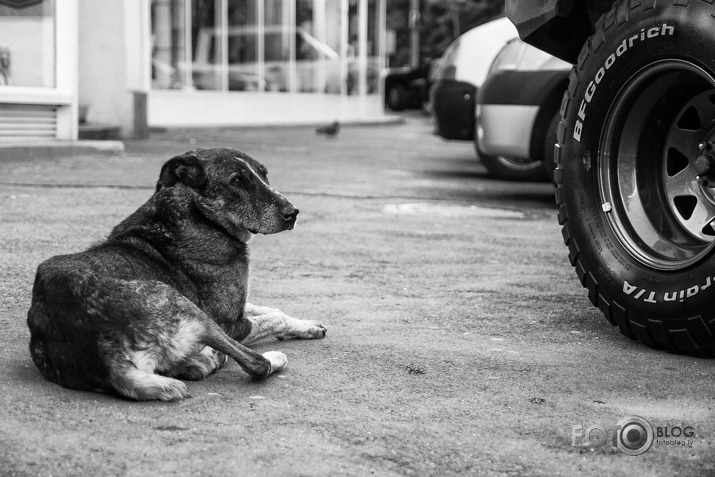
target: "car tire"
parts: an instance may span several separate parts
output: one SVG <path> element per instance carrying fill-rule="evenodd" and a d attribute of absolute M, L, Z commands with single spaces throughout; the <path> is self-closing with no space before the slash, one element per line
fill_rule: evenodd
<path fill-rule="evenodd" d="M 389 87 L 386 92 L 386 102 L 389 109 L 396 112 L 404 110 L 406 106 L 407 96 L 407 90 L 403 86 L 398 84 Z"/>
<path fill-rule="evenodd" d="M 652 0 L 648 2 L 620 2 L 597 21 L 595 32 L 583 46 L 562 102 L 555 170 L 556 195 L 563 238 L 569 249 L 569 258 L 592 303 L 626 336 L 656 348 L 699 356 L 712 356 L 715 350 L 715 231 L 711 222 L 715 215 L 715 55 L 715 21 L 711 2 Z"/>
<path fill-rule="evenodd" d="M 487 155 L 482 153 L 477 150 L 477 154 L 486 168 L 491 176 L 500 180 L 532 182 L 543 181 L 547 178 L 546 172 L 543 161 L 539 159 L 525 159 L 501 155 L 497 156 Z"/>

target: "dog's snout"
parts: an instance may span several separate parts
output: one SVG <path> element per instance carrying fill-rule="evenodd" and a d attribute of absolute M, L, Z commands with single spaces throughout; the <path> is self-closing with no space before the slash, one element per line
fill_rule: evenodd
<path fill-rule="evenodd" d="M 294 220 L 296 219 L 300 211 L 291 204 L 288 204 L 282 208 L 281 212 L 283 219 L 287 221 Z"/>

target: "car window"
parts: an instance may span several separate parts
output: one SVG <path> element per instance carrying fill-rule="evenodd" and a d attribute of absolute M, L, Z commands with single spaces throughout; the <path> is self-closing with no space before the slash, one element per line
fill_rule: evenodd
<path fill-rule="evenodd" d="M 215 63 L 217 59 L 217 37 L 215 36 L 211 36 L 209 42 L 209 44 L 207 54 L 207 59 L 209 63 Z"/>
<path fill-rule="evenodd" d="M 237 34 L 229 33 L 228 38 L 228 63 L 231 64 L 249 63 L 256 62 L 257 58 L 257 37 L 252 34 L 247 34 L 247 32 L 240 32 Z"/>

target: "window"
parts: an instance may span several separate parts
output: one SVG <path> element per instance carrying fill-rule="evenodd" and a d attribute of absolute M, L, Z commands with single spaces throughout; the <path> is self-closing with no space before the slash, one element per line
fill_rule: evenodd
<path fill-rule="evenodd" d="M 12 2 L 12 5 L 23 3 L 28 6 L 20 7 L 8 6 L 0 0 L 0 86 L 22 86 L 52 88 L 56 86 L 55 43 L 55 0 L 31 1 L 22 2 Z"/>
<path fill-rule="evenodd" d="M 152 0 L 152 84 L 155 89 L 187 89 L 224 91 L 303 92 L 343 94 L 376 93 L 379 79 L 377 46 L 379 2 L 375 0 L 350 0 L 346 2 L 317 0 Z M 360 7 L 363 14 L 362 32 L 357 18 Z M 365 55 L 358 55 L 360 46 L 364 45 Z M 360 78 L 365 84 L 360 90 Z"/>
<path fill-rule="evenodd" d="M 152 44 L 152 86 L 157 89 L 180 89 L 191 85 L 187 77 L 186 64 L 186 36 L 185 32 L 186 12 L 186 0 L 153 0 L 151 6 Z"/>

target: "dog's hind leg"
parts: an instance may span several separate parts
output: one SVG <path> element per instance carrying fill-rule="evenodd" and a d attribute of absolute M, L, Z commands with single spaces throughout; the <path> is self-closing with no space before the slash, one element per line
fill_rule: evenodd
<path fill-rule="evenodd" d="M 192 331 L 178 330 L 159 338 L 166 343 L 164 347 L 160 348 L 153 344 L 142 350 L 127 352 L 111 363 L 109 380 L 113 388 L 122 395 L 139 400 L 149 400 L 156 399 L 167 401 L 190 396 L 186 386 L 180 380 L 154 373 L 159 372 L 184 379 L 200 380 L 212 373 L 226 361 L 221 354 L 229 355 L 253 378 L 262 378 L 280 370 L 285 366 L 287 359 L 283 353 L 276 351 L 260 354 L 236 342 L 226 335 L 218 325 L 199 310 L 197 314 L 191 317 L 182 317 L 181 327 Z M 202 344 L 208 344 L 200 354 L 188 356 L 179 361 L 168 356 L 175 356 L 178 348 L 187 350 Z M 215 354 L 213 348 L 221 352 Z M 172 365 L 169 359 L 175 361 Z"/>
<path fill-rule="evenodd" d="M 327 331 L 323 324 L 317 321 L 297 319 L 289 316 L 279 310 L 271 308 L 258 306 L 247 303 L 244 310 L 244 315 L 251 323 L 251 329 L 249 335 L 241 342 L 245 344 L 249 344 L 268 337 L 275 337 L 279 339 L 291 338 L 308 339 L 317 339 L 325 337 Z"/>
<path fill-rule="evenodd" d="M 172 377 L 184 380 L 198 381 L 207 377 L 222 367 L 228 361 L 228 356 L 207 346 L 198 354 L 190 357 L 175 370 L 172 373 Z"/>
<path fill-rule="evenodd" d="M 121 394 L 127 397 L 138 400 L 154 400 L 171 401 L 182 398 L 190 397 L 187 387 L 184 383 L 176 379 L 156 374 L 151 371 L 144 371 L 132 365 L 114 367 L 110 372 L 110 378 L 113 388 Z"/>
<path fill-rule="evenodd" d="M 103 320 L 98 346 L 108 372 L 108 385 L 127 397 L 143 400 L 153 399 L 172 400 L 188 395 L 185 384 L 168 376 L 180 376 L 185 363 L 195 363 L 202 358 L 195 358 L 207 346 L 233 358 L 252 377 L 261 378 L 281 369 L 288 359 L 280 352 L 270 352 L 262 355 L 232 340 L 216 323 L 191 301 L 170 286 L 159 282 L 113 280 L 111 284 L 111 292 L 104 293 L 92 300 L 92 312 L 98 322 Z M 194 379 L 201 378 L 203 374 L 212 372 L 219 363 L 218 356 L 215 362 L 207 363 L 207 369 L 193 375 Z"/>
<path fill-rule="evenodd" d="M 246 372 L 254 378 L 262 378 L 280 370 L 285 366 L 287 359 L 283 353 L 278 351 L 271 351 L 261 354 L 244 346 L 231 338 L 214 322 L 209 319 L 206 325 L 205 333 L 202 338 L 202 342 L 226 354 L 235 360 L 241 367 Z"/>

